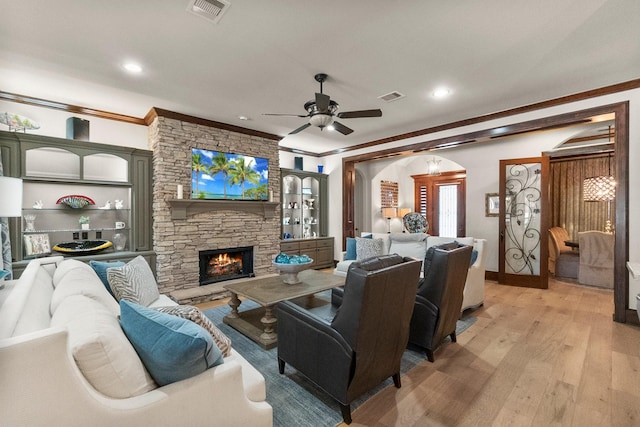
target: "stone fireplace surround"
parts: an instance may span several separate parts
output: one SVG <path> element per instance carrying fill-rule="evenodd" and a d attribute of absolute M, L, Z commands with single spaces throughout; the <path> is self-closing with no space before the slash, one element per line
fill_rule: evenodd
<path fill-rule="evenodd" d="M 249 209 L 245 211 L 233 204 L 227 210 L 220 202 L 212 203 L 212 209 L 189 214 L 183 219 L 172 219 L 170 200 L 175 199 L 178 184 L 184 185 L 185 197 L 189 197 L 191 185 L 191 148 L 198 148 L 267 158 L 269 162 L 269 190 L 273 191 L 274 201 L 280 200 L 280 175 L 277 137 L 266 134 L 253 135 L 218 127 L 217 123 L 153 108 L 149 121 L 149 147 L 153 152 L 153 223 L 154 247 L 157 257 L 156 267 L 158 286 L 161 293 L 170 295 L 181 304 L 194 304 L 226 297 L 228 293 L 222 288 L 226 281 L 199 287 L 199 251 L 232 247 L 254 246 L 254 273 L 257 277 L 267 274 L 276 273 L 271 261 L 279 252 L 279 203 L 273 215 L 259 215 Z"/>

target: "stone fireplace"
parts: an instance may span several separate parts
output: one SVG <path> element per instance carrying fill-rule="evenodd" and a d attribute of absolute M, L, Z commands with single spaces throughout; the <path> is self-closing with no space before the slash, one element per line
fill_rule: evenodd
<path fill-rule="evenodd" d="M 157 257 L 156 271 L 159 291 L 170 296 L 181 304 L 193 304 L 226 297 L 228 293 L 223 289 L 224 282 L 216 281 L 200 286 L 199 252 L 204 249 L 211 250 L 239 247 L 253 247 L 253 274 L 257 276 L 276 273 L 271 261 L 279 251 L 280 222 L 280 203 L 249 201 L 224 201 L 188 200 L 190 191 L 184 191 L 186 199 L 177 201 L 177 185 L 182 185 L 185 190 L 190 189 L 192 180 L 192 148 L 197 148 L 267 158 L 269 163 L 268 190 L 272 192 L 274 202 L 280 199 L 280 179 L 278 137 L 271 135 L 154 108 L 147 116 L 149 127 L 149 147 L 153 152 L 153 223 L 154 247 Z"/>
<path fill-rule="evenodd" d="M 254 276 L 253 269 L 253 246 L 247 247 L 239 247 L 199 251 L 199 282 L 200 286 L 223 281 Z"/>

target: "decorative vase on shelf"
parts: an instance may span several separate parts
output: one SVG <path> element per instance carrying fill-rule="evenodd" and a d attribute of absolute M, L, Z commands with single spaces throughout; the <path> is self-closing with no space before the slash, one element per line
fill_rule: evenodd
<path fill-rule="evenodd" d="M 115 233 L 113 237 L 113 241 L 115 248 L 116 251 L 123 251 L 125 248 L 127 238 L 125 234 L 119 233 Z"/>
<path fill-rule="evenodd" d="M 25 223 L 25 231 L 30 232 L 36 231 L 35 230 L 35 223 L 36 215 L 32 214 L 26 214 L 28 215 L 24 215 Z"/>

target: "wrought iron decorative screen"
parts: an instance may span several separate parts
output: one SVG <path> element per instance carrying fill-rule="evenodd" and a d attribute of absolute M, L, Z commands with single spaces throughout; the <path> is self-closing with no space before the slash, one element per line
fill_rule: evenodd
<path fill-rule="evenodd" d="M 540 265 L 541 217 L 540 213 L 541 203 L 541 163 L 528 163 L 526 164 L 508 164 L 505 171 L 505 268 L 505 273 L 525 275 L 540 275 Z"/>

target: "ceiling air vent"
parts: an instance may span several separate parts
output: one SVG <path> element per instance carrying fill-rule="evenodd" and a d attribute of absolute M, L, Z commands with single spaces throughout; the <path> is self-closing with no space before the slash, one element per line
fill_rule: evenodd
<path fill-rule="evenodd" d="M 214 23 L 218 23 L 222 16 L 230 6 L 230 3 L 224 0 L 191 0 L 187 8 L 187 11 L 196 15 L 204 18 Z"/>
<path fill-rule="evenodd" d="M 406 96 L 400 92 L 394 91 L 387 94 L 377 97 L 387 102 L 389 102 L 394 101 L 402 98 Z"/>

